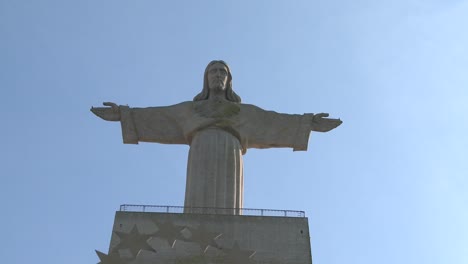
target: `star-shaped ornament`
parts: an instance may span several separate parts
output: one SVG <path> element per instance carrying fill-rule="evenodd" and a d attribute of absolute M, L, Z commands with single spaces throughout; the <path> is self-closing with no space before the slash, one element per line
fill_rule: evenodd
<path fill-rule="evenodd" d="M 95 250 L 95 251 L 98 256 L 100 260 L 101 261 L 97 264 L 124 264 L 129 263 L 124 260 L 125 259 L 120 258 L 119 254 L 117 253 L 107 255 L 99 251 Z"/>
<path fill-rule="evenodd" d="M 203 225 L 198 228 L 199 229 L 192 228 L 188 228 L 192 236 L 188 239 L 184 239 L 184 241 L 190 242 L 194 242 L 199 244 L 203 252 L 205 253 L 209 246 L 219 249 L 220 249 L 219 245 L 217 244 L 216 239 L 220 237 L 223 233 L 216 232 L 212 232 L 206 229 L 204 225 Z"/>
<path fill-rule="evenodd" d="M 253 259 L 252 258 L 256 251 L 244 250 L 240 250 L 240 249 L 238 245 L 235 241 L 232 249 L 223 249 L 222 251 L 226 254 L 224 257 L 224 263 L 229 264 L 244 264 L 253 263 Z"/>
<path fill-rule="evenodd" d="M 156 237 L 161 238 L 167 241 L 169 245 L 169 246 L 173 248 L 177 239 L 181 239 L 182 237 L 180 232 L 186 227 L 182 226 L 179 226 L 175 225 L 171 222 L 160 223 L 155 221 L 154 221 L 158 228 L 158 231 L 152 236 Z"/>
<path fill-rule="evenodd" d="M 156 252 L 147 242 L 152 235 L 144 234 L 140 234 L 138 230 L 135 224 L 129 233 L 125 233 L 120 231 L 113 231 L 120 239 L 120 243 L 113 250 L 125 249 L 129 249 L 133 256 L 135 258 L 140 250 L 146 250 Z"/>

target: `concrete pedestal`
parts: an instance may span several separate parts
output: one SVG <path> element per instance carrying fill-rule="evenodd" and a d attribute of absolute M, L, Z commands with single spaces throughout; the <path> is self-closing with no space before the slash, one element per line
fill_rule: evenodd
<path fill-rule="evenodd" d="M 312 264 L 309 236 L 308 221 L 306 217 L 285 217 L 195 214 L 152 213 L 144 212 L 126 212 L 118 211 L 116 215 L 108 254 L 97 252 L 102 264 L 154 264 L 158 263 L 171 264 L 263 264 Z"/>

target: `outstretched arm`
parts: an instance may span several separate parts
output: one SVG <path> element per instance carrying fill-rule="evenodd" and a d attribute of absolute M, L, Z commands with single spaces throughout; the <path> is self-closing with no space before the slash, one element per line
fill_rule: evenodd
<path fill-rule="evenodd" d="M 123 141 L 127 144 L 138 144 L 138 142 L 152 142 L 170 144 L 188 144 L 184 135 L 183 126 L 186 120 L 190 115 L 191 103 L 183 103 L 171 106 L 159 107 L 137 108 L 132 108 L 122 105 L 118 106 L 117 104 L 109 102 L 104 102 L 103 105 L 108 107 L 94 107 L 90 109 L 95 115 L 107 121 L 120 121 L 122 130 Z"/>
<path fill-rule="evenodd" d="M 121 119 L 121 115 L 119 106 L 117 104 L 110 102 L 104 102 L 103 105 L 106 106 L 111 106 L 109 107 L 92 107 L 90 110 L 97 116 L 107 121 L 120 121 Z"/>
<path fill-rule="evenodd" d="M 312 131 L 323 132 L 327 132 L 337 127 L 343 123 L 340 119 L 324 118 L 329 116 L 329 114 L 327 113 L 320 113 L 314 115 L 312 121 Z"/>
<path fill-rule="evenodd" d="M 240 132 L 243 146 L 247 148 L 272 148 L 285 147 L 292 148 L 296 151 L 303 151 L 307 150 L 309 136 L 311 131 L 324 132 L 330 131 L 340 125 L 342 121 L 338 119 L 325 118 L 329 114 L 323 113 L 313 114 L 309 113 L 301 115 L 293 114 L 284 114 L 271 111 L 267 111 L 252 105 L 241 104 L 241 119 L 239 123 L 239 127 L 235 128 Z"/>

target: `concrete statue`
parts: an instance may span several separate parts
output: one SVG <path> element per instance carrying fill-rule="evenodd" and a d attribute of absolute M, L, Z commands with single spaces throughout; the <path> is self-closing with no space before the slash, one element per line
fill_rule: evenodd
<path fill-rule="evenodd" d="M 202 207 L 233 208 L 232 214 L 240 214 L 239 208 L 243 207 L 243 156 L 249 148 L 291 148 L 296 151 L 306 151 L 310 131 L 325 132 L 330 131 L 341 124 L 342 120 L 329 118 L 327 113 L 295 115 L 278 113 L 264 110 L 256 106 L 241 103 L 241 98 L 232 90 L 232 77 L 228 65 L 223 61 L 212 61 L 207 66 L 204 75 L 203 89 L 193 100 L 169 106 L 161 107 L 135 108 L 108 102 L 104 103 L 104 107 L 95 107 L 91 109 L 94 114 L 108 121 L 120 121 L 124 144 L 138 144 L 138 142 L 152 142 L 168 144 L 186 144 L 190 146 L 187 170 L 185 204 L 185 208 Z"/>

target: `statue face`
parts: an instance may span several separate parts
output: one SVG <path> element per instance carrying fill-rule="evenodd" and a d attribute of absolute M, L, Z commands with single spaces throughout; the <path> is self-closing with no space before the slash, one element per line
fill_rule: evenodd
<path fill-rule="evenodd" d="M 225 90 L 228 78 L 228 70 L 226 66 L 225 66 L 221 63 L 215 63 L 209 67 L 207 76 L 209 89 L 212 90 L 223 91 Z"/>

